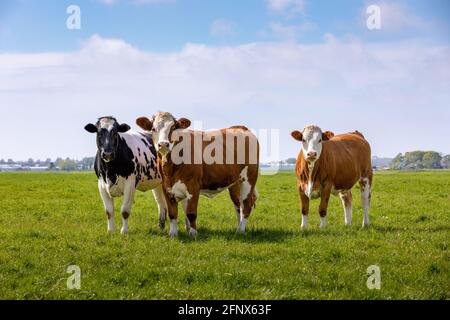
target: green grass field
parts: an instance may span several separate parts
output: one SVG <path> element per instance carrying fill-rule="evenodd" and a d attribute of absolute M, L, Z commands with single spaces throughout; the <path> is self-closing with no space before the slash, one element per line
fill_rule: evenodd
<path fill-rule="evenodd" d="M 312 201 L 310 229 L 304 232 L 300 230 L 300 213 L 294 173 L 284 173 L 273 176 L 261 176 L 258 185 L 260 198 L 250 219 L 248 233 L 244 235 L 235 235 L 236 217 L 227 192 L 214 199 L 201 198 L 198 218 L 199 238 L 191 241 L 183 230 L 184 215 L 180 215 L 180 238 L 171 240 L 168 236 L 167 225 L 165 232 L 158 230 L 156 205 L 151 193 L 138 193 L 130 221 L 130 234 L 124 238 L 118 233 L 109 236 L 106 231 L 106 221 L 94 173 L 57 174 L 53 173 L 0 173 L 0 299 L 450 299 L 450 171 L 430 172 L 376 172 L 372 197 L 371 228 L 361 229 L 362 216 L 358 189 L 354 190 L 354 225 L 345 228 L 340 200 L 332 196 L 328 217 L 328 228 L 319 230 L 318 200 Z M 372 264 L 381 268 L 381 290 L 369 290 L 366 285 L 367 269 Z M 78 265 L 81 269 L 81 290 L 67 290 L 68 265 Z M 116 228 L 121 229 L 120 213 L 116 212 Z M 117 210 L 121 201 L 115 201 Z"/>

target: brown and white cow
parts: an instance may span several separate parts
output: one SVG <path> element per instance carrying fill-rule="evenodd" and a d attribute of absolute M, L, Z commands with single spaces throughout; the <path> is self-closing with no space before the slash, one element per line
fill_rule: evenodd
<path fill-rule="evenodd" d="M 321 219 L 320 227 L 326 227 L 327 210 L 330 194 L 339 195 L 343 204 L 345 215 L 345 224 L 349 226 L 352 222 L 352 188 L 358 181 L 361 188 L 361 196 L 364 213 L 363 227 L 367 227 L 369 223 L 369 211 L 372 181 L 371 151 L 370 145 L 359 131 L 334 136 L 332 132 L 323 132 L 318 126 L 310 125 L 305 127 L 303 131 L 294 131 L 290 134 L 295 139 L 302 142 L 302 150 L 298 156 L 296 166 L 297 184 L 301 202 L 302 220 L 302 230 L 308 226 L 309 203 L 310 199 L 321 198 L 319 212 Z"/>
<path fill-rule="evenodd" d="M 259 170 L 259 144 L 256 137 L 245 127 L 237 126 L 209 132 L 185 130 L 191 125 L 191 121 L 185 118 L 175 119 L 172 114 L 165 112 L 158 112 L 150 119 L 143 117 L 136 119 L 137 125 L 147 132 L 151 132 L 153 141 L 158 153 L 158 160 L 163 176 L 163 186 L 168 206 L 168 213 L 171 220 L 169 233 L 171 237 L 177 236 L 178 202 L 181 202 L 186 216 L 186 229 L 190 236 L 194 237 L 198 234 L 196 221 L 199 196 L 203 195 L 211 198 L 227 189 L 234 205 L 238 221 L 238 232 L 245 232 L 246 225 L 257 198 L 256 184 Z"/>

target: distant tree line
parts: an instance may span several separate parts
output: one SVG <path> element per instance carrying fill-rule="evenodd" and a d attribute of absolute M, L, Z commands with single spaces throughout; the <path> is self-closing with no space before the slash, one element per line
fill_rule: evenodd
<path fill-rule="evenodd" d="M 84 171 L 93 170 L 95 158 L 89 157 L 78 161 L 73 159 L 68 158 L 64 159 L 60 158 L 57 158 L 53 165 L 48 168 L 51 170 L 74 171 Z"/>
<path fill-rule="evenodd" d="M 399 153 L 392 161 L 390 167 L 395 170 L 408 170 L 431 169 L 450 169 L 450 155 L 443 156 L 439 153 L 434 151 L 414 151 L 410 152 L 406 152 L 405 154 Z"/>
<path fill-rule="evenodd" d="M 434 151 L 411 151 L 413 152 L 399 153 L 394 159 L 373 157 L 372 161 L 374 169 L 414 170 L 427 169 L 450 169 L 450 155 L 443 155 Z M 9 167 L 16 171 L 37 169 L 55 171 L 90 171 L 94 169 L 95 157 L 87 157 L 79 160 L 68 158 L 58 158 L 54 161 L 49 158 L 43 161 L 30 159 L 23 161 L 15 161 L 12 159 L 0 159 L 0 171 L 5 170 L 5 167 Z M 276 163 L 282 167 L 285 166 L 293 166 L 296 162 L 296 158 L 290 158 Z"/>
<path fill-rule="evenodd" d="M 433 169 L 450 169 L 450 155 L 443 155 L 434 151 L 412 151 L 404 154 L 400 153 L 394 158 L 379 158 L 375 156 L 372 159 L 372 164 L 375 170 L 376 169 L 410 170 Z M 289 158 L 284 161 L 284 163 L 292 165 L 296 163 L 296 158 Z"/>
<path fill-rule="evenodd" d="M 64 159 L 62 158 L 58 158 L 54 161 L 49 158 L 45 160 L 35 160 L 31 158 L 25 161 L 15 161 L 12 159 L 0 159 L 0 171 L 6 167 L 11 168 L 18 171 L 22 171 L 40 169 L 40 171 L 44 170 L 57 171 L 88 171 L 93 170 L 94 166 L 95 158 L 91 157 L 87 157 L 80 160 L 71 159 L 69 158 Z"/>

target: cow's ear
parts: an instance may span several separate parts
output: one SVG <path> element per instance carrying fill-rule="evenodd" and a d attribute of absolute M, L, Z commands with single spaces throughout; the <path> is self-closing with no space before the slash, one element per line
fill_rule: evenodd
<path fill-rule="evenodd" d="M 186 129 L 191 125 L 191 121 L 185 118 L 181 118 L 177 120 L 177 126 L 176 124 L 177 129 Z"/>
<path fill-rule="evenodd" d="M 125 124 L 120 124 L 118 127 L 118 132 L 120 133 L 124 133 L 130 130 L 131 129 L 129 125 Z"/>
<path fill-rule="evenodd" d="M 302 141 L 303 137 L 301 132 L 297 130 L 295 132 L 294 130 L 291 134 L 291 135 L 295 140 Z"/>
<path fill-rule="evenodd" d="M 92 133 L 97 133 L 98 131 L 97 125 L 96 127 L 95 125 L 91 123 L 87 125 L 84 128 L 87 132 Z"/>
<path fill-rule="evenodd" d="M 146 131 L 151 131 L 153 127 L 153 122 L 149 119 L 146 117 L 141 117 L 136 120 L 136 124 L 141 128 Z"/>
<path fill-rule="evenodd" d="M 333 138 L 334 137 L 334 133 L 330 131 L 327 131 L 322 134 L 322 139 L 323 141 L 327 141 Z"/>

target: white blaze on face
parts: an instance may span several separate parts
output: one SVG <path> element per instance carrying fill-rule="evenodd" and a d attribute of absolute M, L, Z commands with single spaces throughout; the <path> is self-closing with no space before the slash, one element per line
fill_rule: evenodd
<path fill-rule="evenodd" d="M 314 153 L 316 154 L 315 158 L 312 162 L 316 161 L 320 157 L 322 150 L 322 130 L 318 127 L 314 125 L 310 125 L 305 127 L 302 133 L 303 137 L 302 145 L 304 158 L 308 160 L 309 158 L 308 154 Z"/>
<path fill-rule="evenodd" d="M 169 136 L 172 128 L 175 124 L 175 120 L 173 116 L 169 113 L 158 112 L 154 117 L 153 126 L 153 139 L 155 146 L 156 150 L 164 155 L 170 152 L 174 144 L 170 142 Z M 165 144 L 168 144 L 169 148 L 162 148 L 160 147 Z"/>
<path fill-rule="evenodd" d="M 108 131 L 110 131 L 114 128 L 115 120 L 111 118 L 103 118 L 99 120 L 99 122 L 100 128 L 105 129 Z"/>
<path fill-rule="evenodd" d="M 116 120 L 113 118 L 108 117 L 104 117 L 99 119 L 98 126 L 103 130 L 107 130 L 110 134 L 114 128 L 116 124 Z M 103 142 L 102 140 L 102 145 L 100 150 L 103 152 L 106 146 L 109 146 L 111 142 L 111 138 L 109 134 L 105 136 Z M 103 159 L 103 161 L 107 162 L 107 163 L 111 161 L 108 159 Z"/>
<path fill-rule="evenodd" d="M 303 156 L 310 164 L 314 164 L 315 161 L 320 158 L 322 151 L 322 130 L 318 126 L 312 125 L 308 125 L 310 126 L 306 126 L 302 133 L 303 138 L 302 145 L 303 152 Z M 315 157 L 310 157 L 309 154 L 314 154 L 315 152 Z"/>

